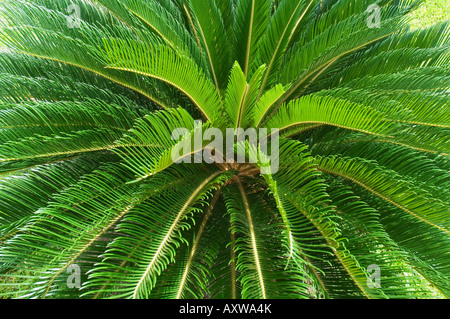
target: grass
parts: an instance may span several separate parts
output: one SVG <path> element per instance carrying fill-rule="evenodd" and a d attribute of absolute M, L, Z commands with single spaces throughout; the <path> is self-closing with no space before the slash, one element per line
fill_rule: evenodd
<path fill-rule="evenodd" d="M 413 19 L 410 26 L 414 29 L 427 27 L 437 22 L 446 20 L 450 19 L 450 0 L 427 0 L 420 8 L 411 14 Z M 11 291 L 11 288 L 4 284 L 0 286 L 0 292 L 7 290 Z M 8 282 L 12 283 L 16 280 L 12 279 Z M 0 46 L 0 52 L 1 50 L 1 44 Z M 13 293 L 11 297 L 14 297 Z M 0 277 L 0 282 L 2 281 Z M 1 4 L 2 0 L 0 0 Z"/>
<path fill-rule="evenodd" d="M 412 13 L 413 20 L 411 23 L 411 27 L 414 29 L 427 27 L 437 22 L 446 20 L 450 19 L 450 0 L 427 0 L 422 6 Z"/>

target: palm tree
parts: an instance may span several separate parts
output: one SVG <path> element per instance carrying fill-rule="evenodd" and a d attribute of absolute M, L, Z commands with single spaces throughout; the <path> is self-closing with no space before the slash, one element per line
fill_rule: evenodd
<path fill-rule="evenodd" d="M 0 39 L 6 48 L 0 53 L 0 272 L 2 297 L 28 298 L 445 298 L 450 296 L 450 200 L 450 111 L 449 106 L 450 22 L 442 22 L 425 29 L 409 31 L 408 16 L 422 1 L 393 0 L 76 0 L 4 0 L 0 11 L 3 17 Z M 187 156 L 172 156 L 207 128 L 226 129 L 259 129 L 259 145 L 232 136 L 231 148 L 246 157 L 243 162 L 209 149 L 206 139 L 196 143 Z M 277 146 L 278 170 L 270 170 L 260 141 Z M 192 161 L 205 151 L 224 162 Z M 182 128 L 186 132 L 177 139 L 171 134 Z"/>

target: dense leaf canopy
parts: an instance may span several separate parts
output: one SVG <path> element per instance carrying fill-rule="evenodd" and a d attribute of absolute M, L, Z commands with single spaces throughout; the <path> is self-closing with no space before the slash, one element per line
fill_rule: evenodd
<path fill-rule="evenodd" d="M 422 1 L 401 0 L 78 0 L 74 8 L 71 0 L 4 0 L 0 9 L 0 42 L 5 47 L 0 53 L 0 296 L 21 298 L 450 298 L 450 21 L 443 21 L 425 29 L 409 30 L 408 16 Z M 279 171 L 261 175 L 264 165 L 262 149 L 234 141 L 233 148 L 246 154 L 247 162 L 239 163 L 233 158 L 223 163 L 179 163 L 171 156 L 179 147 L 188 145 L 199 130 L 210 128 L 226 129 L 251 128 L 279 129 Z M 74 264 L 81 270 L 80 288 L 68 285 Z M 375 3 L 379 9 L 379 28 L 369 23 L 378 13 L 367 9 Z M 202 142 L 188 155 L 195 158 L 207 148 Z M 177 140 L 171 134 L 182 127 L 189 132 Z M 379 281 L 374 280 L 372 269 L 378 269 Z"/>

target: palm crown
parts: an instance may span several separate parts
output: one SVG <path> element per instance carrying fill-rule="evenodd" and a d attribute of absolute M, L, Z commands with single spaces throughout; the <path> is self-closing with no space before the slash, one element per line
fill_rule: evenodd
<path fill-rule="evenodd" d="M 409 31 L 408 15 L 421 1 L 327 0 L 76 0 L 5 0 L 1 12 L 4 17 L 0 41 L 7 47 L 0 54 L 0 265 L 4 296 L 46 298 L 80 297 L 99 298 L 434 298 L 450 296 L 449 252 L 450 126 L 448 95 L 450 23 L 442 22 L 423 30 Z M 278 171 L 260 174 L 266 166 L 260 146 L 232 141 L 233 148 L 247 155 L 243 164 L 230 157 L 222 163 L 178 163 L 173 151 L 191 142 L 198 131 L 210 128 L 231 129 L 267 128 L 279 130 Z M 73 264 L 79 266 L 81 290 L 67 284 Z M 193 158 L 208 147 L 203 140 L 188 154 Z M 178 139 L 172 138 L 173 131 L 183 128 L 188 131 Z"/>

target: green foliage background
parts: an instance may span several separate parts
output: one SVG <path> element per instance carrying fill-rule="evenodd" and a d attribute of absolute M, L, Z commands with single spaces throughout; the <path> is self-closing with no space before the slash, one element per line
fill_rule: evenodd
<path fill-rule="evenodd" d="M 412 28 L 416 29 L 429 26 L 437 22 L 445 20 L 450 19 L 450 4 L 448 4 L 448 0 L 429 0 L 412 14 L 413 20 L 411 23 Z M 10 274 L 12 278 L 10 282 L 3 282 L 0 286 L 0 294 L 4 291 L 10 291 L 14 289 L 15 280 L 14 279 L 14 274 Z M 23 276 L 28 275 L 22 271 L 19 275 L 21 276 L 23 282 Z M 15 297 L 13 294 L 9 296 L 13 298 Z M 0 0 L 0 9 L 1 7 L 2 0 Z M 0 282 L 2 282 L 1 277 Z"/>

